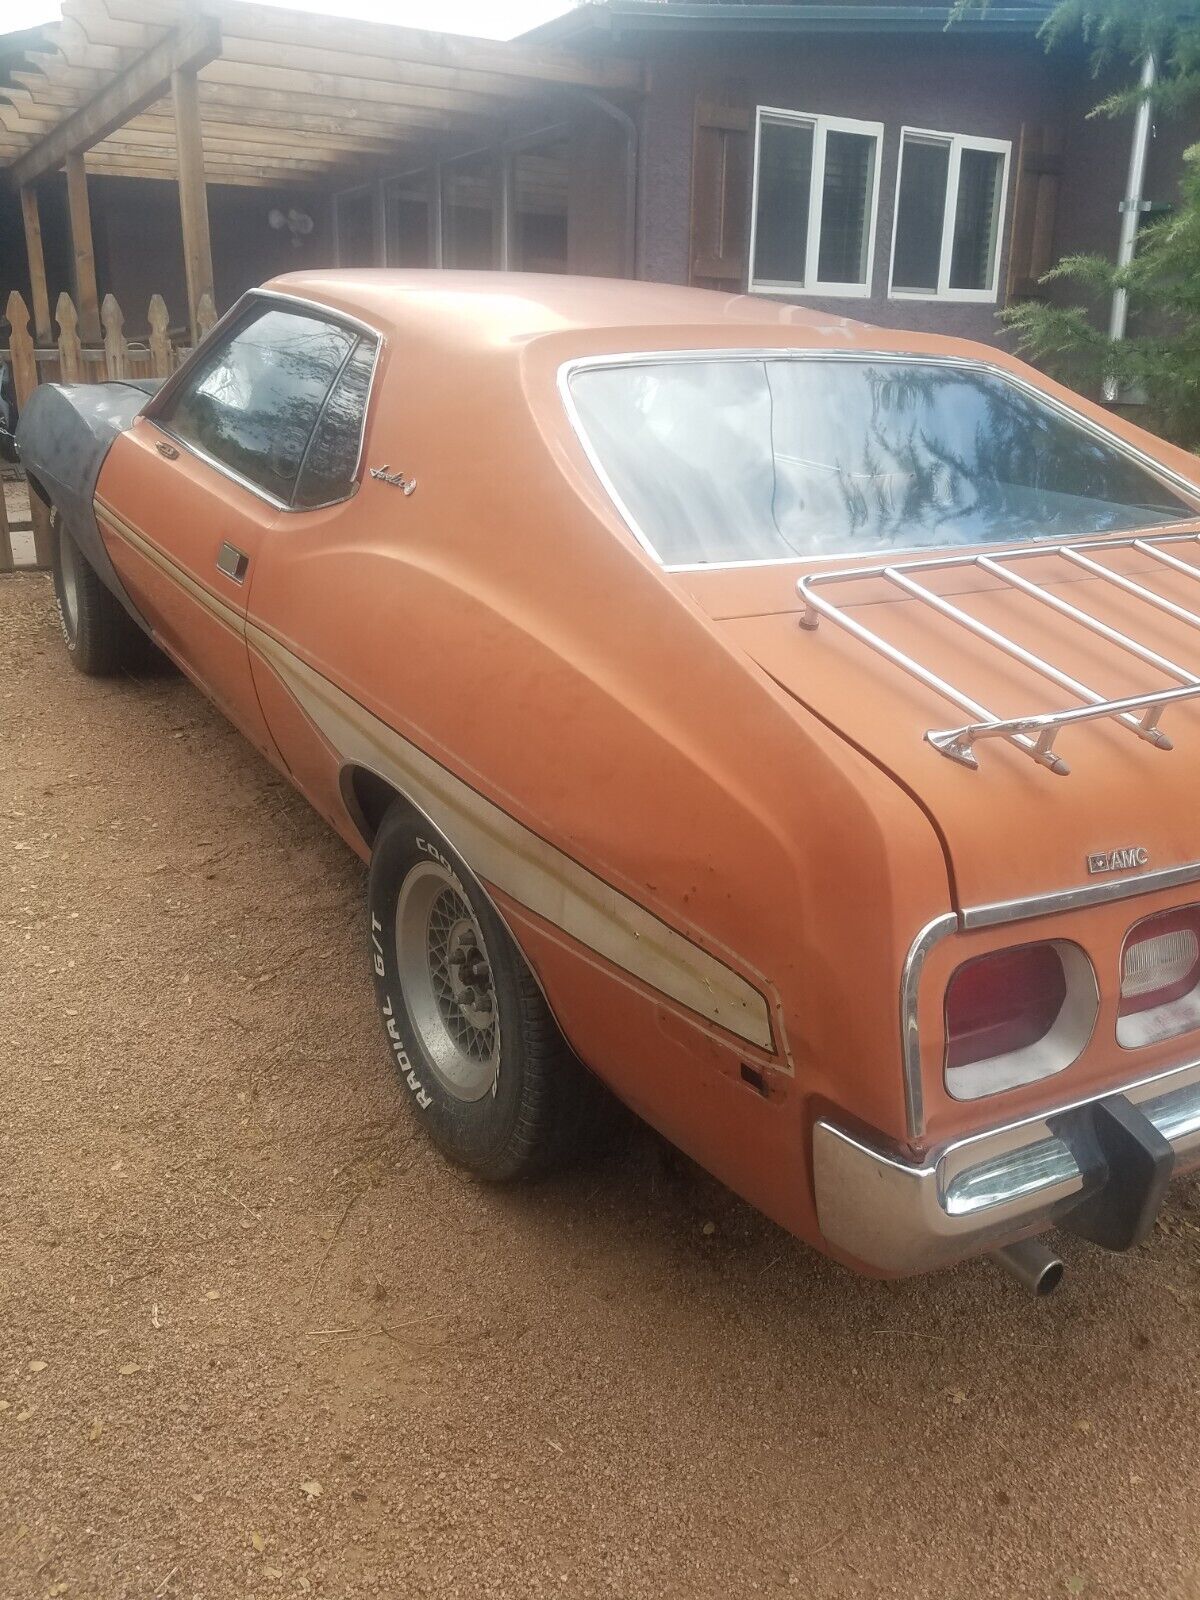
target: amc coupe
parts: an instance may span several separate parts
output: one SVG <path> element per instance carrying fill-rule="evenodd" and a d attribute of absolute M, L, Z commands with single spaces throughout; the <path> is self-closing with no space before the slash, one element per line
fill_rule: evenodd
<path fill-rule="evenodd" d="M 244 297 L 158 392 L 119 383 L 37 389 L 19 426 L 19 447 L 34 490 L 55 507 L 55 586 L 68 656 L 86 674 L 125 671 L 155 648 L 177 663 L 371 866 L 366 917 L 378 1005 L 404 1097 L 443 1151 L 489 1179 L 515 1178 L 562 1160 L 586 1138 L 611 1093 L 784 1227 L 860 1271 L 902 1276 L 990 1250 L 1043 1292 L 1062 1268 L 1035 1236 L 1057 1224 L 1113 1250 L 1138 1244 L 1153 1226 L 1169 1179 L 1200 1163 L 1200 474 L 1196 461 L 996 350 L 744 298 L 644 284 L 519 276 L 344 271 L 284 277 Z"/>

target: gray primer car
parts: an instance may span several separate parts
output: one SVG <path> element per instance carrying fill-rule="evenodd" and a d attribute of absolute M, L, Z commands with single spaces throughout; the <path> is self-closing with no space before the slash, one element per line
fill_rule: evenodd
<path fill-rule="evenodd" d="M 43 384 L 36 389 L 21 412 L 16 434 L 17 453 L 29 479 L 31 491 L 56 508 L 90 566 L 141 626 L 141 620 L 114 569 L 96 523 L 93 504 L 100 469 L 115 438 L 129 427 L 160 384 L 160 379 L 128 380 L 82 385 Z"/>

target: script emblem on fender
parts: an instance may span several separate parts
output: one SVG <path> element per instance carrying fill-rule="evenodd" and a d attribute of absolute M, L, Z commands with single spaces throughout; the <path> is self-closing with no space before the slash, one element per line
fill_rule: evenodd
<path fill-rule="evenodd" d="M 411 496 L 417 488 L 417 483 L 415 479 L 405 479 L 403 472 L 392 473 L 386 464 L 382 466 L 369 468 L 371 478 L 384 482 L 392 486 L 400 488 L 406 497 Z"/>

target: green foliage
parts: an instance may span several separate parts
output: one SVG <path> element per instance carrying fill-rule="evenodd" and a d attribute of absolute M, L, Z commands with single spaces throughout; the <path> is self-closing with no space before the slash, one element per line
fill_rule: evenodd
<path fill-rule="evenodd" d="M 1200 13 L 1194 0 L 1058 0 L 1040 32 L 1048 48 L 1081 38 L 1090 50 L 1093 70 L 1097 74 L 1140 60 L 1153 51 L 1159 67 L 1159 80 L 1153 96 L 1157 110 L 1167 112 L 1178 109 L 1200 94 Z M 1142 96 L 1136 83 L 1102 100 L 1092 114 L 1118 114 L 1132 110 Z M 950 19 L 951 25 L 974 12 L 986 13 L 992 0 L 955 0 Z"/>
<path fill-rule="evenodd" d="M 1098 390 L 1106 381 L 1145 397 L 1146 406 L 1137 419 L 1186 447 L 1200 450 L 1200 144 L 1187 151 L 1178 205 L 1169 215 L 1141 228 L 1135 260 L 1124 269 L 1097 255 L 1064 258 L 1041 282 L 1068 283 L 1080 293 L 1081 305 L 1056 305 L 1034 300 L 1010 306 L 1000 316 L 1016 337 L 1020 352 L 1073 386 Z M 1049 47 L 1082 37 L 1091 50 L 1093 69 L 1100 74 L 1124 63 L 1140 78 L 1139 62 L 1152 49 L 1160 70 L 1152 98 L 1157 114 L 1176 112 L 1200 99 L 1200 9 L 1194 0 L 1059 0 L 1041 32 Z M 1131 335 L 1115 343 L 1107 335 L 1107 311 L 1114 291 L 1124 288 L 1129 293 Z M 1117 116 L 1134 110 L 1144 93 L 1136 81 L 1096 105 L 1091 115 Z M 954 16 L 985 7 L 988 0 L 959 0 Z"/>
<path fill-rule="evenodd" d="M 1159 67 L 1159 80 L 1153 96 L 1157 111 L 1168 113 L 1181 108 L 1200 93 L 1200 18 L 1193 0 L 1060 0 L 1041 31 L 1049 47 L 1081 36 L 1091 48 L 1093 69 L 1098 74 L 1118 65 L 1135 62 L 1153 51 Z M 1141 89 L 1135 84 L 1104 99 L 1092 114 L 1115 115 L 1133 110 L 1141 97 Z"/>

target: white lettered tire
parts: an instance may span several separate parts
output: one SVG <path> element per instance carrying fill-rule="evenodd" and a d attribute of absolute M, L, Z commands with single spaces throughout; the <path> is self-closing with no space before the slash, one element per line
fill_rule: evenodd
<path fill-rule="evenodd" d="M 371 956 L 375 989 L 388 1044 L 406 1098 L 434 1142 L 448 1157 L 491 1180 L 525 1177 L 562 1164 L 588 1145 L 609 1119 L 608 1095 L 568 1048 L 527 965 L 481 887 L 443 837 L 399 801 L 388 810 L 374 841 L 368 895 Z"/>

